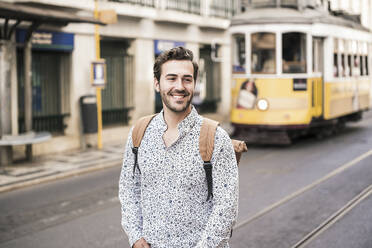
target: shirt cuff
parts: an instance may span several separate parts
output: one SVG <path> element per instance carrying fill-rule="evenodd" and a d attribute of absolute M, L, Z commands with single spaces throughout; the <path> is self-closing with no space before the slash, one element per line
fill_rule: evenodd
<path fill-rule="evenodd" d="M 129 241 L 130 247 L 134 247 L 133 246 L 135 243 L 136 242 L 140 239 L 142 238 L 142 234 L 140 233 L 136 233 L 134 234 L 129 237 Z"/>

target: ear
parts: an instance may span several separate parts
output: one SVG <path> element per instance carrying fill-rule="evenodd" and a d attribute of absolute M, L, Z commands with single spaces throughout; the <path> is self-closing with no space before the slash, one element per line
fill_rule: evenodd
<path fill-rule="evenodd" d="M 160 92 L 160 83 L 154 76 L 154 87 L 156 91 L 156 92 Z"/>

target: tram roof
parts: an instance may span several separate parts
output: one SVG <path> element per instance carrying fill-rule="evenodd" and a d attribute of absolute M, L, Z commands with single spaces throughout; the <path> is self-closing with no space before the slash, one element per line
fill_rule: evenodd
<path fill-rule="evenodd" d="M 369 32 L 369 30 L 358 23 L 353 21 L 348 20 L 344 18 L 331 15 L 326 11 L 319 10 L 307 8 L 301 11 L 293 8 L 256 8 L 252 9 L 248 9 L 243 13 L 236 15 L 232 18 L 231 26 L 249 24 L 307 24 L 320 23 L 338 25 L 352 28 Z"/>

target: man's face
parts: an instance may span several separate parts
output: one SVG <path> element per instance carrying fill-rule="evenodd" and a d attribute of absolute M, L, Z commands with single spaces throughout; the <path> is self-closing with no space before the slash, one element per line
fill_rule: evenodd
<path fill-rule="evenodd" d="M 160 83 L 155 77 L 155 89 L 160 93 L 163 103 L 163 107 L 168 109 L 174 112 L 178 113 L 186 111 L 190 105 L 193 95 L 195 83 L 193 75 L 194 71 L 192 62 L 188 60 L 170 60 L 162 65 L 161 70 Z"/>

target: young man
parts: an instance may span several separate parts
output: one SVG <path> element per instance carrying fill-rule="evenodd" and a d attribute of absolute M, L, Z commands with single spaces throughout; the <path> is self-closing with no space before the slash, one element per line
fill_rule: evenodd
<path fill-rule="evenodd" d="M 238 200 L 238 170 L 232 143 L 227 133 L 219 127 L 216 129 L 214 149 L 212 157 L 213 197 L 207 200 L 208 193 L 206 177 L 199 149 L 199 140 L 200 130 L 203 118 L 199 115 L 191 104 L 199 67 L 193 60 L 193 55 L 191 51 L 182 47 L 178 47 L 162 53 L 156 60 L 154 66 L 154 82 L 156 91 L 160 92 L 164 109 L 153 118 L 147 128 L 138 151 L 138 162 L 139 168 L 133 172 L 134 158 L 132 151 L 132 130 L 129 134 L 119 184 L 119 197 L 122 207 L 122 225 L 129 238 L 130 246 L 136 248 L 170 248 L 181 247 L 186 248 L 229 247 L 228 241 L 237 216 Z"/>

